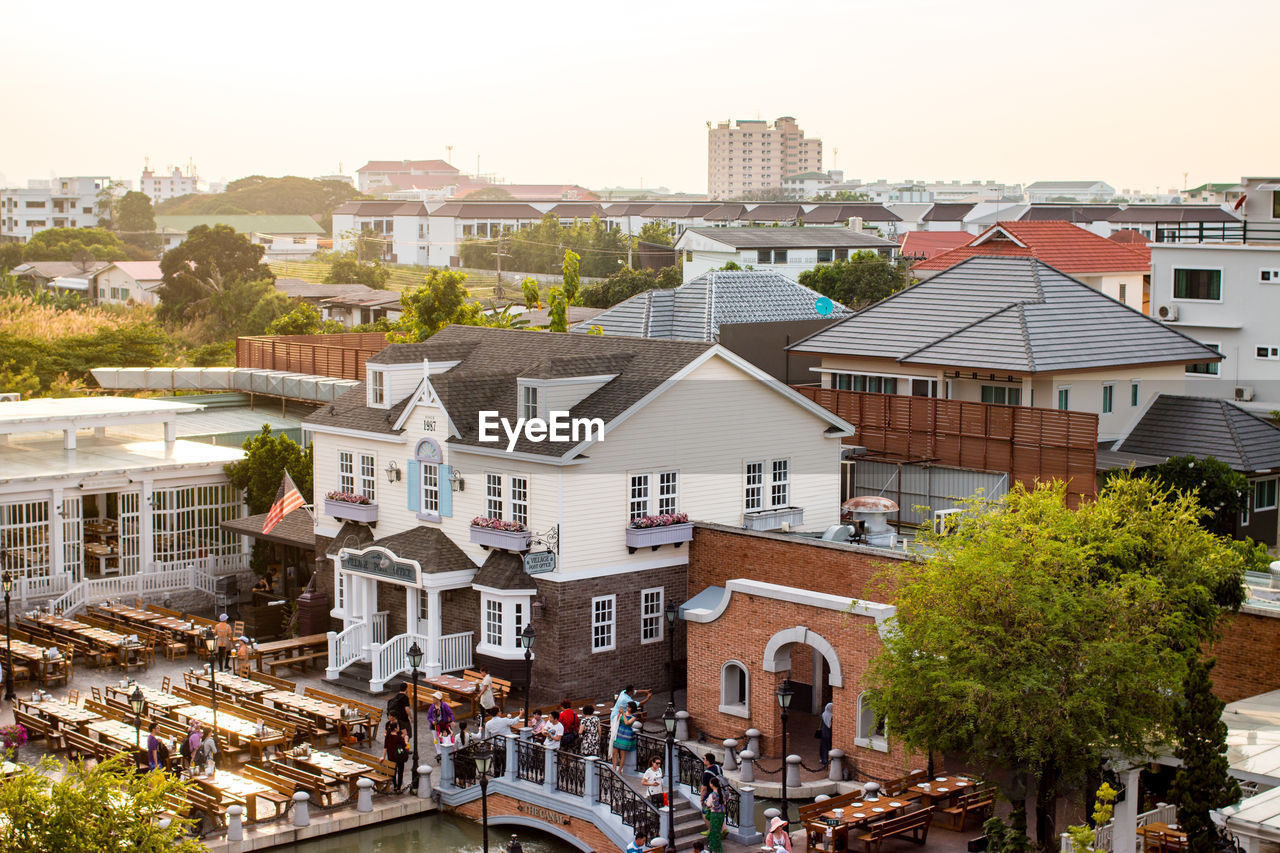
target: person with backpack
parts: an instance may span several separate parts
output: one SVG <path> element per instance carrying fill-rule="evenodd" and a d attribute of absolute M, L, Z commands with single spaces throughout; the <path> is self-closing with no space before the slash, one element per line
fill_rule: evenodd
<path fill-rule="evenodd" d="M 409 733 L 410 727 L 410 713 L 409 682 L 402 682 L 398 691 L 389 699 L 386 705 L 387 716 L 396 721 L 402 730 Z"/>
<path fill-rule="evenodd" d="M 570 752 L 576 752 L 576 747 L 579 737 L 579 715 L 573 708 L 570 699 L 564 699 L 561 704 L 562 709 L 559 715 L 559 721 L 563 728 L 563 733 L 560 740 L 560 748 Z"/>
<path fill-rule="evenodd" d="M 711 790 L 711 783 L 713 779 L 723 779 L 723 769 L 716 761 L 716 755 L 708 751 L 704 756 L 704 768 L 700 782 L 700 793 L 701 801 L 705 803 Z M 711 823 L 704 805 L 703 816 L 704 821 L 709 828 L 700 834 L 709 836 Z"/>
<path fill-rule="evenodd" d="M 153 721 L 148 727 L 147 749 L 148 765 L 149 770 L 163 769 L 167 762 L 168 752 L 157 735 L 158 723 Z M 162 748 L 165 754 L 161 756 Z"/>
<path fill-rule="evenodd" d="M 202 742 L 199 720 L 191 719 L 188 732 L 179 749 L 180 754 L 184 768 L 190 768 L 194 757 L 199 750 Z"/>
<path fill-rule="evenodd" d="M 384 740 L 384 758 L 395 765 L 393 781 L 393 789 L 398 792 L 403 792 L 404 767 L 410 757 L 410 747 L 407 739 L 396 722 L 392 721 L 388 725 Z"/>

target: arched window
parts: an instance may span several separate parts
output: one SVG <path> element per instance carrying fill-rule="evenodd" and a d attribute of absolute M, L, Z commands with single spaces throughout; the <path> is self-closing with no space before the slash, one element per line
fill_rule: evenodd
<path fill-rule="evenodd" d="M 725 663 L 722 668 L 721 677 L 721 697 L 719 709 L 721 712 L 749 719 L 749 675 L 745 665 L 738 661 L 734 660 Z"/>
<path fill-rule="evenodd" d="M 439 444 L 432 438 L 424 438 L 416 445 L 414 462 L 417 466 L 416 476 L 410 477 L 410 507 L 416 510 L 421 519 L 439 521 L 442 515 L 449 514 L 442 509 L 442 488 L 441 480 L 443 455 Z M 444 496 L 444 503 L 449 503 L 452 494 Z M 443 489 L 451 489 L 449 482 L 444 482 Z"/>
<path fill-rule="evenodd" d="M 872 707 L 871 699 L 873 695 L 871 691 L 864 691 L 858 695 L 857 712 L 857 735 L 855 739 L 856 745 L 875 749 L 879 751 L 888 751 L 886 726 L 884 717 L 877 714 Z"/>

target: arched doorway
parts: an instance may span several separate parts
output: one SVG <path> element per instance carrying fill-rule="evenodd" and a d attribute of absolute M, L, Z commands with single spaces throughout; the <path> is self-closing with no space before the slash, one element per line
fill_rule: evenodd
<path fill-rule="evenodd" d="M 799 734 L 803 739 L 792 743 L 810 743 L 819 716 L 827 703 L 834 701 L 834 691 L 843 687 L 843 672 L 838 654 L 833 646 L 824 636 L 802 626 L 782 630 L 773 635 L 766 645 L 761 666 L 764 671 L 778 674 L 777 683 L 789 678 L 794 690 L 788 722 L 788 737 Z"/>

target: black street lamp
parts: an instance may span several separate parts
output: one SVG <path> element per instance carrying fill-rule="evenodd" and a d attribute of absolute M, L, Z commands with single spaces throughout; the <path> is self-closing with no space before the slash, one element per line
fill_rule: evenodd
<path fill-rule="evenodd" d="M 531 623 L 525 625 L 520 637 L 520 642 L 523 647 L 526 665 L 525 694 L 524 726 L 529 726 L 532 661 L 532 651 L 535 635 Z"/>
<path fill-rule="evenodd" d="M 678 606 L 673 602 L 667 602 L 665 609 L 665 616 L 667 621 L 669 645 L 668 673 L 669 679 L 669 703 L 674 704 L 675 683 L 674 654 L 675 632 L 674 627 L 678 614 Z"/>
<path fill-rule="evenodd" d="M 662 718 L 666 733 L 667 754 L 666 759 L 668 823 L 667 836 L 669 843 L 674 844 L 675 835 L 674 830 L 675 793 L 674 780 L 675 750 L 674 746 L 676 721 L 676 713 L 673 701 L 669 702 L 663 714 Z"/>
<path fill-rule="evenodd" d="M 407 657 L 411 670 L 413 715 L 412 720 L 413 726 L 411 734 L 413 745 L 413 765 L 411 779 L 416 793 L 418 778 L 419 757 L 418 728 L 418 695 L 417 676 L 423 657 L 423 652 L 415 641 L 407 651 Z"/>
<path fill-rule="evenodd" d="M 1 579 L 4 597 L 5 612 L 6 655 L 5 674 L 5 685 L 4 700 L 12 702 L 16 697 L 13 684 L 13 661 L 11 643 L 10 612 L 10 598 L 13 585 L 13 577 L 7 567 L 8 559 L 8 551 L 4 550 L 0 554 L 3 558 L 5 565 Z"/>
<path fill-rule="evenodd" d="M 789 807 L 787 793 L 787 725 L 789 709 L 794 693 L 789 679 L 784 679 L 776 693 L 781 712 L 782 740 L 782 766 L 781 797 L 782 801 L 781 816 L 786 823 L 786 827 L 789 831 Z"/>
<path fill-rule="evenodd" d="M 205 647 L 209 654 L 211 685 L 211 703 L 213 735 L 216 739 L 217 732 L 216 709 L 217 705 L 216 690 L 216 659 L 217 637 L 212 627 L 208 627 L 205 632 L 204 637 Z"/>
<path fill-rule="evenodd" d="M 141 730 L 140 726 L 142 714 L 145 712 L 146 705 L 146 701 L 141 691 L 140 686 L 135 685 L 135 689 L 128 699 L 130 705 L 135 715 L 136 743 L 139 750 L 141 749 Z"/>
<path fill-rule="evenodd" d="M 489 847 L 487 817 L 487 788 L 493 756 L 493 750 L 491 744 L 486 741 L 481 741 L 476 747 L 474 753 L 474 759 L 482 794 L 482 827 L 483 853 L 489 853 Z"/>

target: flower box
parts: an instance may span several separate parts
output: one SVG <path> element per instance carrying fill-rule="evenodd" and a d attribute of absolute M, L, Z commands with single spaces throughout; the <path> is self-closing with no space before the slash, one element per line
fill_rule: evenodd
<path fill-rule="evenodd" d="M 339 519 L 362 523 L 376 523 L 378 519 L 378 505 L 374 502 L 362 504 L 331 498 L 326 496 L 324 500 L 325 512 L 332 517 Z"/>
<path fill-rule="evenodd" d="M 634 553 L 638 548 L 648 547 L 655 550 L 662 545 L 673 544 L 679 547 L 682 543 L 691 541 L 693 536 L 693 522 L 684 522 L 644 528 L 627 527 L 626 532 L 626 545 L 630 553 Z"/>
<path fill-rule="evenodd" d="M 516 552 L 528 551 L 530 547 L 531 534 L 530 530 L 505 530 L 473 523 L 470 528 L 470 541 L 487 549 L 491 548 Z"/>
<path fill-rule="evenodd" d="M 760 531 L 781 530 L 784 524 L 791 528 L 803 524 L 804 511 L 802 507 L 785 507 L 745 513 L 743 517 L 743 527 L 750 530 Z"/>

